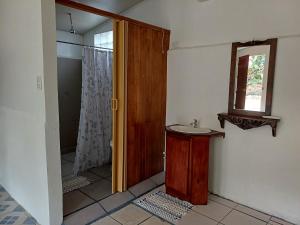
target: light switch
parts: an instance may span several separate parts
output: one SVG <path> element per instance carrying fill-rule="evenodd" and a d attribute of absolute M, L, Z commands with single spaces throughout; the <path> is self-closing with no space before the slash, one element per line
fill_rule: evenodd
<path fill-rule="evenodd" d="M 37 76 L 37 89 L 42 90 L 43 88 L 43 80 L 41 76 Z"/>

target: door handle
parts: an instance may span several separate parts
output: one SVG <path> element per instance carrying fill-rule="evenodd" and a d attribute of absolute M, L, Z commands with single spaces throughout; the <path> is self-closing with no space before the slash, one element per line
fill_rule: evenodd
<path fill-rule="evenodd" d="M 116 99 L 112 99 L 111 102 L 111 106 L 113 111 L 117 111 L 118 109 L 118 100 Z"/>

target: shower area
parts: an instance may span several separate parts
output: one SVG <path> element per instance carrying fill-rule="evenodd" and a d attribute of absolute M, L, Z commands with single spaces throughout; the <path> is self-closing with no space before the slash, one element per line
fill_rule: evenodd
<path fill-rule="evenodd" d="M 107 165 L 111 165 L 112 157 L 111 145 L 112 139 L 112 114 L 111 109 L 112 87 L 112 50 L 81 45 L 82 59 L 74 59 L 58 57 L 58 82 L 60 125 L 61 145 L 62 159 L 73 163 L 63 173 L 63 177 L 68 176 L 71 178 L 76 177 L 89 170 Z M 64 45 L 73 45 L 74 43 L 63 42 Z"/>
<path fill-rule="evenodd" d="M 88 27 L 80 26 L 80 21 L 88 16 L 91 18 L 97 15 L 85 15 L 89 13 L 69 9 L 63 6 L 57 6 L 57 21 L 64 21 L 57 25 L 57 59 L 60 131 L 60 135 L 62 178 L 64 198 L 64 216 L 70 215 L 80 209 L 107 197 L 112 194 L 112 114 L 111 104 L 112 94 L 113 41 L 112 22 L 107 20 L 95 26 L 91 25 Z"/>

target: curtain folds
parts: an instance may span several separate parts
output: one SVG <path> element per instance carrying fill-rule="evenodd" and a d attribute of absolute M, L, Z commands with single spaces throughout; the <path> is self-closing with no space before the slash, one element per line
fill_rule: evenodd
<path fill-rule="evenodd" d="M 112 114 L 111 109 L 112 87 L 112 52 L 93 49 L 91 48 L 83 48 L 82 69 L 82 84 L 81 107 L 79 129 L 77 142 L 76 155 L 74 167 L 74 174 L 76 175 L 80 172 L 85 171 L 90 168 L 97 167 L 107 163 L 111 162 L 111 156 L 110 142 L 112 138 Z"/>

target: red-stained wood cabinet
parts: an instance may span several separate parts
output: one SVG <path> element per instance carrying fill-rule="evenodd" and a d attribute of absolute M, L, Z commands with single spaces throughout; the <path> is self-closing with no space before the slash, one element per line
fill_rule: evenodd
<path fill-rule="evenodd" d="M 166 134 L 166 190 L 167 193 L 180 199 L 190 202 L 195 205 L 205 205 L 208 201 L 208 180 L 209 158 L 209 147 L 210 137 L 219 135 L 223 136 L 224 133 L 214 131 L 210 134 L 204 135 L 192 135 L 176 133 L 167 129 Z"/>

